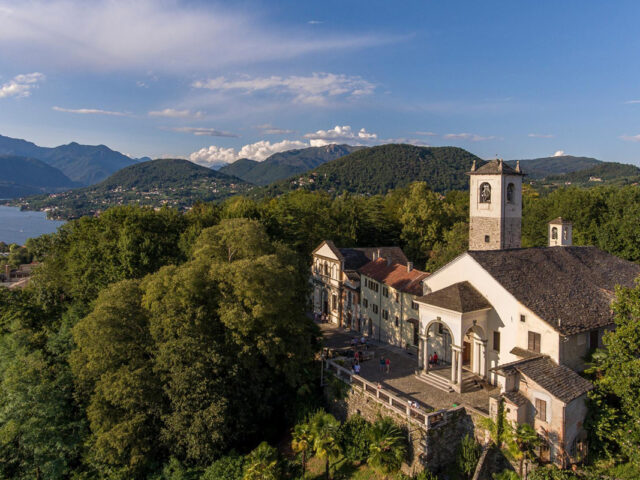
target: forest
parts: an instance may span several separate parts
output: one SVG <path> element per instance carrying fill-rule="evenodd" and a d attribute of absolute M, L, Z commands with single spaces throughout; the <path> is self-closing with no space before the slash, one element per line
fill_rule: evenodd
<path fill-rule="evenodd" d="M 325 238 L 341 246 L 400 245 L 416 266 L 433 272 L 467 248 L 468 193 L 455 191 L 442 195 L 419 182 L 383 195 L 361 196 L 346 194 L 335 197 L 323 192 L 295 191 L 273 198 L 259 200 L 238 196 L 217 204 L 198 203 L 185 214 L 170 208 L 114 207 L 99 215 L 68 222 L 57 233 L 30 240 L 23 254 L 40 262 L 28 287 L 21 291 L 0 290 L 0 478 L 33 479 L 214 479 L 320 478 L 334 475 L 336 460 L 360 451 L 352 460 L 370 465 L 381 477 L 393 475 L 405 451 L 401 441 L 394 442 L 391 455 L 380 454 L 379 445 L 399 436 L 383 419 L 372 425 L 341 424 L 322 412 L 316 357 L 321 341 L 317 327 L 306 317 L 309 253 Z M 639 352 L 640 287 L 618 291 L 614 306 L 619 329 L 605 337 L 608 352 L 595 352 L 590 374 L 596 385 L 589 422 L 594 461 L 624 464 L 632 476 L 640 471 Z M 529 186 L 524 191 L 523 246 L 546 246 L 547 221 L 558 216 L 573 220 L 575 245 L 593 245 L 632 261 L 640 261 L 640 189 L 629 187 L 564 188 L 542 195 Z M 364 442 L 359 446 L 343 441 L 346 428 L 368 433 L 348 435 Z M 303 471 L 310 457 L 322 466 L 315 477 Z M 282 442 L 290 445 L 294 455 L 282 459 Z M 550 470 L 547 478 L 575 478 Z M 427 472 L 420 479 L 436 478 Z"/>

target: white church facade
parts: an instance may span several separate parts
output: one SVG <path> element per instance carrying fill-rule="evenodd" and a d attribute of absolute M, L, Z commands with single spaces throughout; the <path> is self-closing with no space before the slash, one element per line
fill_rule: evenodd
<path fill-rule="evenodd" d="M 583 370 L 585 357 L 591 349 L 601 346 L 602 333 L 614 325 L 610 307 L 616 284 L 631 286 L 640 272 L 638 265 L 618 258 L 594 247 L 575 247 L 571 245 L 571 223 L 558 217 L 549 224 L 550 247 L 521 249 L 522 173 L 496 159 L 470 171 L 470 223 L 469 250 L 423 280 L 423 295 L 418 297 L 420 330 L 419 378 L 434 387 L 459 392 L 467 389 L 465 378 L 498 386 L 509 420 L 530 423 L 545 441 L 542 455 L 563 466 L 578 460 L 584 448 L 585 434 L 582 425 L 586 413 L 585 398 L 593 385 L 577 373 Z M 499 398 L 493 398 L 490 410 L 495 416 Z M 447 368 L 446 380 L 434 370 Z M 429 363 L 435 352 L 439 359 L 438 366 Z"/>

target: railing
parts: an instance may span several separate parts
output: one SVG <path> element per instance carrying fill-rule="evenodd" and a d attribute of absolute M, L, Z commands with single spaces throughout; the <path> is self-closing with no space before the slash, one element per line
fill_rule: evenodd
<path fill-rule="evenodd" d="M 429 413 L 427 413 L 417 408 L 410 406 L 407 400 L 403 399 L 371 382 L 358 375 L 354 374 L 350 370 L 339 365 L 334 360 L 326 360 L 326 369 L 334 373 L 336 377 L 348 384 L 361 390 L 368 396 L 375 399 L 377 402 L 396 413 L 403 415 L 413 422 L 427 429 L 436 425 L 446 419 L 446 415 L 449 410 L 444 409 Z M 451 410 L 455 410 L 464 407 L 457 407 Z"/>

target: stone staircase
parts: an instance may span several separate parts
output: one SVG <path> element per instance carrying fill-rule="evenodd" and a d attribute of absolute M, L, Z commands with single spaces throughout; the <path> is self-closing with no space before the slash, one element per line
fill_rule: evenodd
<path fill-rule="evenodd" d="M 433 387 L 449 393 L 454 391 L 450 384 L 448 380 L 442 376 L 432 372 L 424 373 L 425 372 L 420 372 L 416 374 L 417 378 L 424 382 Z"/>

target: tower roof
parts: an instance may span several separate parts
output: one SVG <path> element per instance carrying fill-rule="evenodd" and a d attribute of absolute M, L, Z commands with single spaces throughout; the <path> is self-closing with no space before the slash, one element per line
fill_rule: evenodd
<path fill-rule="evenodd" d="M 469 175 L 504 175 L 525 175 L 517 168 L 515 169 L 507 164 L 501 159 L 495 159 L 487 162 L 483 165 L 468 172 L 466 173 Z"/>
<path fill-rule="evenodd" d="M 563 219 L 562 217 L 558 217 L 548 222 L 548 224 L 555 225 L 570 225 L 573 223 L 572 222 L 566 219 Z"/>

